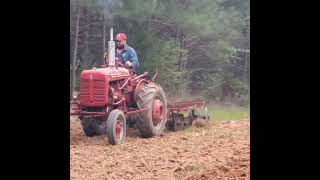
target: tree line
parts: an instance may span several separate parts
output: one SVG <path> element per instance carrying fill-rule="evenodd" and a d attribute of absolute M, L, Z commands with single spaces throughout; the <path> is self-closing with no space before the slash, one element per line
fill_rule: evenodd
<path fill-rule="evenodd" d="M 126 0 L 70 0 L 70 92 L 79 89 L 79 75 L 82 70 L 99 67 L 103 64 L 103 54 L 107 48 L 110 27 L 114 27 L 114 33 L 123 32 L 128 35 L 127 43 L 136 50 L 140 64 L 139 72 L 148 71 L 152 76 L 158 68 L 159 72 L 157 82 L 162 85 L 168 97 L 177 97 L 195 95 L 205 96 L 207 101 L 218 102 L 229 102 L 241 105 L 248 105 L 250 100 L 250 0 L 244 0 Z"/>

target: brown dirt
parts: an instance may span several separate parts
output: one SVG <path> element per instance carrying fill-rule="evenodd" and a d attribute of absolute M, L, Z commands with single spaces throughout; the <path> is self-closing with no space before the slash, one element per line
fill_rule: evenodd
<path fill-rule="evenodd" d="M 128 130 L 125 144 L 116 146 L 110 145 L 107 141 L 106 136 L 88 137 L 83 133 L 79 120 L 75 119 L 70 119 L 70 171 L 71 179 L 171 179 L 185 179 L 189 180 L 200 179 L 250 179 L 250 136 L 249 132 L 250 120 L 241 120 L 212 122 L 203 128 L 190 128 L 186 130 L 177 132 L 166 132 L 164 136 L 145 139 L 141 138 L 138 131 L 130 128 Z"/>

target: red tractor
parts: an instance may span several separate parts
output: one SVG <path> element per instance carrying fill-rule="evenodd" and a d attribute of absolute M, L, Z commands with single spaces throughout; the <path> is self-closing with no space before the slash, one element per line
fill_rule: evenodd
<path fill-rule="evenodd" d="M 134 121 L 142 136 L 147 138 L 155 136 L 161 135 L 166 127 L 173 130 L 177 125 L 178 121 L 175 120 L 179 112 L 195 107 L 203 105 L 205 101 L 193 101 L 181 106 L 168 105 L 166 96 L 161 86 L 154 82 L 157 73 L 151 78 L 149 78 L 148 71 L 138 76 L 132 69 L 124 67 L 121 63 L 115 61 L 115 44 L 113 40 L 113 31 L 111 27 L 110 34 L 110 40 L 108 43 L 108 62 L 101 68 L 97 68 L 82 71 L 80 75 L 80 90 L 79 94 L 74 94 L 70 114 L 75 115 L 81 120 L 81 124 L 86 135 L 91 136 L 107 134 L 109 143 L 114 145 L 124 143 L 126 132 L 126 119 L 130 116 Z M 190 125 L 192 118 L 186 123 Z M 170 123 L 167 124 L 168 116 Z"/>

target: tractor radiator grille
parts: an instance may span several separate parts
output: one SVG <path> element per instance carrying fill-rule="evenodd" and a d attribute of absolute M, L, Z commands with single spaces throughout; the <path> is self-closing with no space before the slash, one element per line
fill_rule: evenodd
<path fill-rule="evenodd" d="M 94 80 L 85 79 L 81 79 L 80 82 L 80 102 L 86 103 L 91 102 L 89 103 L 100 102 L 105 102 L 106 100 L 106 89 L 105 91 L 106 85 L 104 80 L 92 79 Z"/>
<path fill-rule="evenodd" d="M 105 101 L 106 94 L 105 93 L 105 81 L 103 80 L 93 80 L 93 100 L 96 101 Z"/>
<path fill-rule="evenodd" d="M 89 85 L 89 80 L 87 79 L 81 79 L 80 82 L 80 101 L 82 102 L 86 102 L 90 101 Z"/>

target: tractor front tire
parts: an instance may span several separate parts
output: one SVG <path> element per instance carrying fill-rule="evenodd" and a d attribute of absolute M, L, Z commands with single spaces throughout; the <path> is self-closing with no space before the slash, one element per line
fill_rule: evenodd
<path fill-rule="evenodd" d="M 161 86 L 155 83 L 150 83 L 143 86 L 137 96 L 137 105 L 139 109 L 148 109 L 148 111 L 137 113 L 136 125 L 140 132 L 143 138 L 147 138 L 161 135 L 164 131 L 167 120 L 167 100 L 164 92 Z"/>
<path fill-rule="evenodd" d="M 124 115 L 122 111 L 118 109 L 115 109 L 111 111 L 108 117 L 107 124 L 107 135 L 109 143 L 113 145 L 122 144 L 124 143 L 126 135 L 126 120 Z"/>
<path fill-rule="evenodd" d="M 81 119 L 81 124 L 84 132 L 87 136 L 92 137 L 97 135 L 101 135 L 106 134 L 107 122 L 106 124 L 105 118 L 107 117 L 95 117 L 97 118 L 90 117 L 86 117 Z"/>
<path fill-rule="evenodd" d="M 123 112 L 118 109 L 115 109 L 111 111 L 108 117 L 107 124 L 107 130 L 108 140 L 110 144 L 115 145 L 119 144 L 123 144 L 126 136 L 126 119 L 123 113 Z"/>

